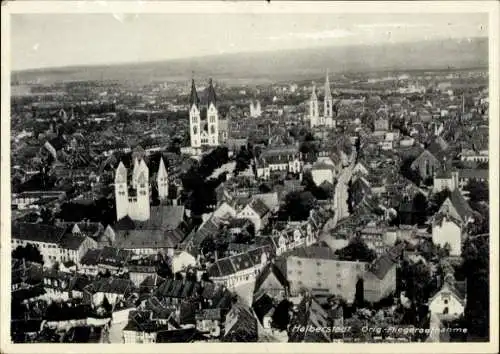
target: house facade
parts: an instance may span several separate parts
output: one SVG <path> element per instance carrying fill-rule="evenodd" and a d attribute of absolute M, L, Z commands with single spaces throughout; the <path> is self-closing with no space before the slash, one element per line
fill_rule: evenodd
<path fill-rule="evenodd" d="M 270 253 L 268 247 L 262 246 L 243 253 L 219 259 L 209 267 L 207 272 L 210 278 L 214 283 L 223 285 L 229 288 L 234 288 L 239 285 L 253 282 L 268 262 Z"/>

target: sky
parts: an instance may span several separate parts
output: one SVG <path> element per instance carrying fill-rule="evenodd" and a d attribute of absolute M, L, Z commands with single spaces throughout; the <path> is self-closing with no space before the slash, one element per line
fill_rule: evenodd
<path fill-rule="evenodd" d="M 488 33 L 488 14 L 475 13 L 435 14 L 299 14 L 226 14 L 13 14 L 11 18 L 11 69 L 16 70 L 66 66 L 142 62 L 241 52 L 253 52 L 325 46 L 366 44 L 367 45 L 452 38 L 486 37 Z"/>

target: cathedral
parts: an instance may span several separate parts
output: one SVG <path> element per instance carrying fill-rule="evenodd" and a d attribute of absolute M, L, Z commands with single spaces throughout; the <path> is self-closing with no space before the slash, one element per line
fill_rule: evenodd
<path fill-rule="evenodd" d="M 324 105 L 322 115 L 320 115 L 318 98 L 316 94 L 316 89 L 315 85 L 313 85 L 311 97 L 309 101 L 309 117 L 311 129 L 317 126 L 322 126 L 330 128 L 335 126 L 335 121 L 333 118 L 333 98 L 331 94 L 328 71 L 326 77 L 324 90 L 325 94 L 324 99 Z"/>
<path fill-rule="evenodd" d="M 198 149 L 204 146 L 209 146 L 214 147 L 219 145 L 219 114 L 217 106 L 215 90 L 213 86 L 212 79 L 209 80 L 209 85 L 207 89 L 204 102 L 199 99 L 194 80 L 193 78 L 192 82 L 189 106 L 190 136 L 191 148 Z"/>
<path fill-rule="evenodd" d="M 252 100 L 249 105 L 250 113 L 250 117 L 255 118 L 262 116 L 260 115 L 262 114 L 260 101 L 256 101 L 255 104 Z"/>
<path fill-rule="evenodd" d="M 131 177 L 129 185 L 129 177 L 127 169 L 121 161 L 116 169 L 114 182 L 115 188 L 116 211 L 117 221 L 127 216 L 136 221 L 145 221 L 150 219 L 150 193 L 149 170 L 143 158 L 135 158 Z M 156 180 L 158 191 L 158 196 L 160 200 L 165 200 L 168 196 L 168 174 L 163 159 L 161 157 Z"/>

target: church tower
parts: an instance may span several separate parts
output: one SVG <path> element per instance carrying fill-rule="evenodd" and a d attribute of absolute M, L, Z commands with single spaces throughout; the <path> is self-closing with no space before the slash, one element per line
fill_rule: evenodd
<path fill-rule="evenodd" d="M 169 183 L 168 182 L 168 175 L 163 159 L 161 156 L 160 160 L 159 171 L 158 169 L 157 177 L 158 195 L 160 200 L 165 200 L 168 196 Z"/>
<path fill-rule="evenodd" d="M 137 184 L 139 165 L 139 161 L 137 157 L 135 157 L 133 162 L 132 181 L 131 185 L 134 190 L 137 186 Z"/>
<path fill-rule="evenodd" d="M 200 117 L 200 101 L 196 89 L 194 80 L 193 78 L 192 82 L 190 98 L 189 102 L 190 108 L 189 114 L 190 126 L 190 139 L 191 147 L 196 148 L 201 147 L 201 140 Z"/>
<path fill-rule="evenodd" d="M 309 115 L 311 127 L 312 128 L 317 125 L 318 125 L 319 114 L 318 107 L 318 99 L 316 93 L 316 88 L 315 84 L 313 84 L 311 98 L 310 97 L 309 108 Z"/>
<path fill-rule="evenodd" d="M 144 160 L 141 159 L 141 161 L 137 170 L 137 174 L 136 199 L 135 203 L 129 203 L 129 215 L 132 220 L 145 221 L 150 218 L 149 183 L 149 170 Z"/>
<path fill-rule="evenodd" d="M 218 115 L 218 111 L 216 105 L 216 96 L 212 81 L 212 79 L 209 79 L 209 83 L 207 95 L 207 109 L 208 131 L 208 146 L 219 146 L 219 138 Z"/>
<path fill-rule="evenodd" d="M 333 124 L 331 124 L 333 116 L 333 100 L 330 88 L 329 75 L 327 70 L 325 84 L 324 92 L 325 90 L 324 105 L 324 114 L 325 122 L 327 126 L 331 126 Z"/>
<path fill-rule="evenodd" d="M 121 161 L 115 173 L 115 178 L 114 182 L 115 186 L 115 195 L 116 209 L 117 221 L 124 217 L 128 215 L 128 197 L 127 174 L 127 170 Z"/>

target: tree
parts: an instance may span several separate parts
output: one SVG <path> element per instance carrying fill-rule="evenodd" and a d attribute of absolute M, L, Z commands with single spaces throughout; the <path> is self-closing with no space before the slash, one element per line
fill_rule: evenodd
<path fill-rule="evenodd" d="M 471 335 L 488 341 L 489 336 L 489 318 L 490 314 L 489 303 L 489 237 L 484 236 L 468 238 L 464 243 L 462 255 L 463 257 L 463 268 L 465 272 L 467 281 L 467 300 L 464 315 L 468 330 Z"/>
<path fill-rule="evenodd" d="M 317 201 L 311 192 L 307 191 L 302 192 L 291 192 L 285 196 L 285 203 L 284 207 L 281 212 L 281 219 L 286 219 L 290 218 L 291 220 L 296 221 L 306 220 L 310 216 L 310 211 L 314 209 L 317 205 Z"/>
<path fill-rule="evenodd" d="M 407 158 L 402 161 L 400 168 L 400 172 L 404 177 L 408 179 L 414 183 L 418 186 L 422 182 L 422 178 L 421 177 L 417 171 L 411 168 L 411 165 L 414 159 L 410 158 Z"/>
<path fill-rule="evenodd" d="M 474 204 L 481 202 L 489 202 L 489 191 L 488 184 L 484 182 L 474 180 L 470 180 L 464 188 L 464 190 L 468 191 L 470 199 L 469 202 L 471 206 Z"/>
<path fill-rule="evenodd" d="M 353 261 L 372 262 L 376 257 L 376 253 L 366 245 L 360 237 L 354 237 L 347 246 L 334 252 L 340 259 L 345 260 Z"/>
<path fill-rule="evenodd" d="M 431 216 L 435 214 L 439 209 L 441 207 L 445 200 L 451 196 L 451 193 L 449 189 L 445 189 L 432 195 L 429 205 L 429 210 L 428 215 Z"/>
<path fill-rule="evenodd" d="M 32 245 L 33 244 L 29 244 L 25 246 L 18 246 L 12 253 L 12 258 L 17 259 L 23 259 L 27 261 L 38 263 L 43 265 L 44 263 L 43 257 L 38 248 Z"/>
<path fill-rule="evenodd" d="M 414 218 L 413 222 L 420 226 L 424 225 L 426 221 L 427 217 L 428 203 L 427 198 L 421 193 L 417 193 L 413 199 L 413 204 Z"/>

